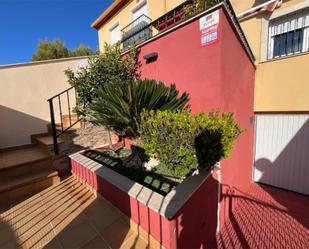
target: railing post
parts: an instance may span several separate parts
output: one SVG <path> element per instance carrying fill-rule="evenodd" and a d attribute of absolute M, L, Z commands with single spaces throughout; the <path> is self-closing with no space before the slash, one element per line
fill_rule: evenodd
<path fill-rule="evenodd" d="M 48 101 L 49 103 L 50 111 L 51 121 L 51 125 L 53 141 L 54 152 L 57 156 L 58 152 L 58 146 L 57 139 L 56 128 L 54 112 L 53 101 L 53 99 L 49 99 Z"/>

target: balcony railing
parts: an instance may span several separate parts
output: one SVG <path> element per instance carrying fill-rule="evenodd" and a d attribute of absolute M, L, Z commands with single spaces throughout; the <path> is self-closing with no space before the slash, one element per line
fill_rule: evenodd
<path fill-rule="evenodd" d="M 124 28 L 122 30 L 122 38 L 121 42 L 124 50 L 128 48 L 130 44 L 137 44 L 149 39 L 155 34 L 162 32 L 183 21 L 209 8 L 222 1 L 223 0 L 206 0 L 202 1 L 202 6 L 200 1 L 194 0 L 188 0 L 178 6 L 153 22 L 147 15 L 143 15 L 138 18 Z"/>
<path fill-rule="evenodd" d="M 139 43 L 152 37 L 152 28 L 150 25 L 152 21 L 149 17 L 145 15 L 142 15 L 136 19 L 124 28 L 122 30 L 122 41 L 123 47 L 124 49 L 128 48 L 130 44 L 134 44 Z"/>

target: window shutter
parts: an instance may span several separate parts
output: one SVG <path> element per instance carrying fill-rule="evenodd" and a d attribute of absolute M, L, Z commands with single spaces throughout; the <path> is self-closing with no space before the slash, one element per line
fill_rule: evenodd
<path fill-rule="evenodd" d="M 299 11 L 271 21 L 269 26 L 268 47 L 268 59 L 272 59 L 274 54 L 274 43 L 275 36 L 284 34 L 293 31 L 301 29 L 303 30 L 302 44 L 300 52 L 305 52 L 309 51 L 309 9 L 304 9 L 306 10 Z"/>
<path fill-rule="evenodd" d="M 120 32 L 120 28 L 119 24 L 115 24 L 117 25 L 113 27 L 110 31 L 110 44 L 114 44 L 118 42 L 121 38 Z"/>

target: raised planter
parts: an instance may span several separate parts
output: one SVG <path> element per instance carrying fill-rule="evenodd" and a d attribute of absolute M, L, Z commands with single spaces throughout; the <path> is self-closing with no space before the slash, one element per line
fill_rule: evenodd
<path fill-rule="evenodd" d="M 102 195 L 102 196 L 130 218 L 132 224 L 137 225 L 150 235 L 148 239 L 154 239 L 167 249 L 174 248 L 204 248 L 214 247 L 217 222 L 218 198 L 218 185 L 216 172 L 203 171 L 186 179 L 164 197 L 158 193 L 153 191 L 146 187 L 94 161 L 80 153 L 77 153 L 70 156 L 72 169 L 72 173 L 89 186 Z"/>

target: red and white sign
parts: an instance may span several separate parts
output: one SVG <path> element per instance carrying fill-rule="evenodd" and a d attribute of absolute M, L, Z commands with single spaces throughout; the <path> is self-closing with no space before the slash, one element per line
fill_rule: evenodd
<path fill-rule="evenodd" d="M 200 22 L 201 40 L 201 45 L 204 46 L 211 44 L 217 41 L 218 41 L 218 36 L 219 16 L 219 10 L 217 10 L 205 16 L 200 18 Z"/>

